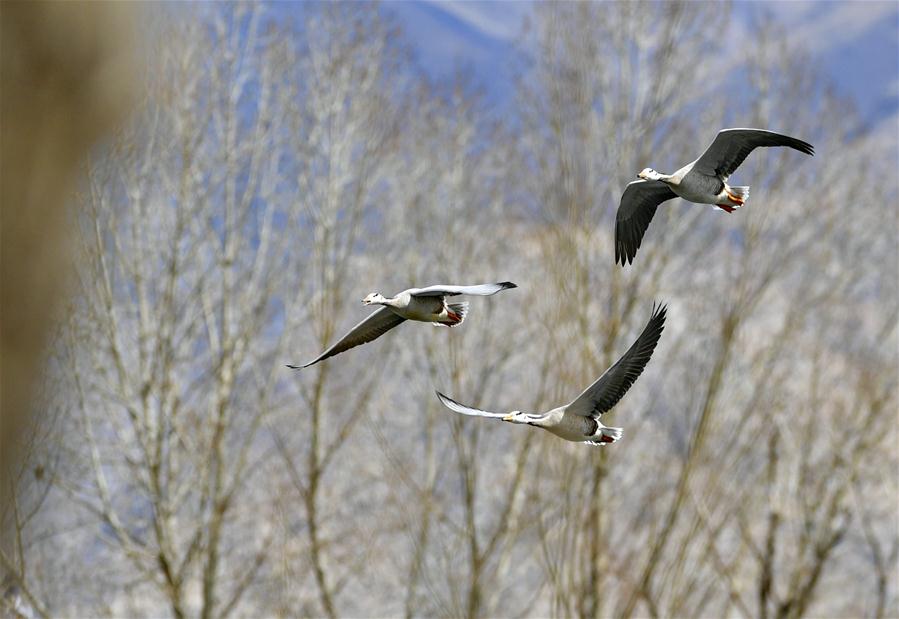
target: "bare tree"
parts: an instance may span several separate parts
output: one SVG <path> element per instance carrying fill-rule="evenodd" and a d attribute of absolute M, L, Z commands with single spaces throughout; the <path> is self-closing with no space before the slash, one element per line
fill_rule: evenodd
<path fill-rule="evenodd" d="M 3 5 L 0 21 L 2 48 L 0 70 L 0 112 L 3 128 L 0 144 L 0 288 L 0 355 L 3 361 L 0 371 L 0 512 L 16 511 L 18 498 L 8 493 L 13 486 L 24 493 L 21 462 L 30 459 L 30 451 L 19 452 L 19 445 L 30 445 L 34 427 L 44 424 L 38 417 L 42 406 L 34 404 L 46 346 L 51 337 L 55 316 L 69 291 L 65 284 L 71 277 L 71 235 L 66 206 L 83 161 L 98 140 L 103 140 L 129 111 L 135 89 L 134 73 L 137 11 L 133 6 L 105 4 L 79 6 L 69 3 L 20 3 Z M 0 553 L 19 543 L 18 524 L 6 530 L 0 522 Z"/>
<path fill-rule="evenodd" d="M 539 60 L 523 80 L 529 133 L 523 142 L 528 163 L 537 170 L 529 179 L 543 223 L 540 238 L 544 287 L 560 291 L 540 308 L 558 373 L 554 397 L 561 399 L 588 384 L 612 362 L 636 326 L 623 320 L 648 310 L 648 301 L 660 293 L 660 282 L 678 252 L 692 253 L 682 242 L 694 219 L 662 218 L 655 226 L 674 228 L 672 236 L 653 240 L 653 247 L 634 274 L 623 274 L 611 260 L 613 218 L 626 179 L 664 143 L 690 138 L 698 120 L 688 112 L 701 92 L 705 73 L 688 70 L 714 43 L 703 26 L 717 16 L 705 6 L 669 2 L 657 12 L 632 4 L 621 3 L 610 6 L 583 4 L 541 8 L 538 24 Z M 602 595 L 613 575 L 609 558 L 615 537 L 609 516 L 616 493 L 603 482 L 612 472 L 607 451 L 563 456 L 564 484 L 574 495 L 562 512 L 566 526 L 545 526 L 551 540 L 545 561 L 553 566 L 554 612 L 591 616 L 606 615 L 609 596 Z M 555 510 L 541 516 L 557 522 L 561 515 Z"/>
<path fill-rule="evenodd" d="M 259 432 L 273 408 L 278 376 L 274 363 L 285 342 L 265 335 L 279 311 L 274 297 L 288 285 L 284 259 L 290 240 L 279 220 L 291 216 L 286 195 L 278 190 L 285 151 L 283 118 L 289 101 L 278 67 L 285 55 L 256 7 L 239 6 L 233 12 L 203 11 L 204 20 L 187 20 L 180 26 L 163 24 L 166 46 L 161 43 L 141 121 L 121 133 L 105 158 L 92 162 L 82 194 L 80 295 L 70 312 L 64 342 L 65 376 L 76 402 L 74 420 L 84 448 L 56 481 L 70 499 L 104 523 L 97 534 L 109 551 L 124 560 L 125 578 L 140 578 L 138 589 L 152 609 L 165 602 L 173 615 L 227 616 L 236 608 L 266 560 L 274 536 L 270 527 L 255 527 L 247 535 L 246 520 L 261 514 L 247 509 L 268 494 L 253 481 L 264 471 L 268 459 Z"/>
<path fill-rule="evenodd" d="M 376 274 L 377 259 L 364 260 L 359 247 L 381 253 L 381 261 L 393 258 L 389 246 L 373 241 L 369 229 L 378 204 L 392 199 L 388 178 L 398 170 L 397 156 L 404 88 L 388 81 L 398 74 L 399 52 L 389 47 L 390 26 L 373 10 L 330 5 L 311 17 L 305 26 L 308 37 L 294 60 L 296 83 L 301 84 L 290 119 L 291 142 L 297 146 L 295 178 L 298 192 L 296 225 L 290 231 L 302 249 L 294 257 L 294 266 L 301 274 L 285 315 L 285 330 L 292 340 L 291 353 L 309 358 L 332 343 L 350 318 L 350 299 L 357 303 Z M 287 520 L 288 534 L 302 530 L 307 542 L 284 559 L 297 567 L 311 563 L 317 602 L 302 612 L 337 617 L 344 588 L 357 577 L 371 553 L 371 539 L 356 538 L 344 546 L 336 541 L 355 534 L 346 528 L 359 506 L 352 498 L 357 481 L 338 472 L 345 444 L 363 420 L 385 369 L 390 366 L 389 351 L 376 363 L 360 363 L 346 356 L 350 372 L 332 373 L 330 364 L 321 364 L 292 377 L 291 397 L 298 401 L 279 422 L 292 425 L 300 424 L 305 430 L 292 437 L 276 437 L 278 447 L 304 511 Z M 333 483 L 349 483 L 336 493 Z"/>

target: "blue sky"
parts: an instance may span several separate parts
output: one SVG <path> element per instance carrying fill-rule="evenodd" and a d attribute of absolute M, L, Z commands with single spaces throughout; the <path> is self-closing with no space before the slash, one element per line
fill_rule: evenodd
<path fill-rule="evenodd" d="M 873 126 L 885 121 L 893 122 L 899 112 L 899 1 L 857 1 L 851 2 L 794 1 L 790 2 L 735 2 L 727 40 L 738 42 L 740 33 L 748 29 L 754 20 L 767 13 L 778 23 L 811 55 L 815 68 L 832 81 L 838 92 L 855 100 L 866 125 Z M 534 8 L 531 1 L 499 2 L 429 0 L 411 1 L 386 2 L 382 7 L 396 15 L 422 67 L 435 79 L 449 77 L 458 67 L 470 69 L 491 100 L 500 106 L 512 96 L 514 68 L 518 52 L 514 44 L 524 21 Z M 739 65 L 740 47 L 735 43 L 725 65 Z"/>

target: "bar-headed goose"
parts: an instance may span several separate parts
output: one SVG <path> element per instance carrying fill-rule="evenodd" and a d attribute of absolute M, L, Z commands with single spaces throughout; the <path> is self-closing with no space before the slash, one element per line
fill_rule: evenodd
<path fill-rule="evenodd" d="M 601 415 L 614 407 L 640 375 L 650 358 L 661 336 L 666 316 L 666 306 L 654 307 L 649 321 L 639 337 L 626 353 L 597 380 L 574 400 L 570 403 L 541 414 L 532 414 L 515 411 L 508 413 L 495 413 L 464 405 L 437 391 L 437 396 L 446 407 L 455 412 L 466 415 L 495 418 L 514 423 L 531 425 L 542 428 L 566 440 L 600 446 L 617 441 L 622 435 L 622 428 L 604 426 L 600 421 Z"/>
<path fill-rule="evenodd" d="M 506 289 L 517 288 L 517 284 L 510 282 L 467 286 L 437 285 L 421 288 L 407 289 L 390 298 L 385 297 L 377 292 L 370 293 L 361 302 L 366 305 L 379 305 L 383 306 L 354 327 L 340 340 L 311 361 L 301 366 L 287 365 L 290 369 L 302 369 L 357 346 L 374 340 L 406 320 L 428 322 L 440 326 L 453 327 L 463 323 L 468 311 L 468 302 L 446 304 L 446 297 L 462 295 L 489 296 Z"/>
<path fill-rule="evenodd" d="M 646 230 L 659 204 L 678 196 L 695 203 L 711 204 L 729 213 L 743 205 L 749 196 L 749 186 L 729 186 L 726 181 L 756 147 L 787 146 L 809 155 L 814 155 L 814 149 L 810 144 L 792 137 L 760 129 L 733 128 L 721 130 L 706 151 L 696 160 L 670 175 L 662 174 L 648 167 L 637 175 L 640 180 L 629 183 L 621 198 L 616 218 L 615 239 L 615 260 L 623 265 L 632 262 Z"/>

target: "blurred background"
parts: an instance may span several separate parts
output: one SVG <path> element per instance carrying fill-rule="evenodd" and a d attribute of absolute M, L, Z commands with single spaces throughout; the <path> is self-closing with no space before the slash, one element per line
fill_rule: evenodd
<path fill-rule="evenodd" d="M 899 114 L 899 9 L 895 3 L 671 3 L 304 3 L 3 5 L 3 419 L 0 502 L 0 617 L 462 616 L 471 617 L 899 617 L 899 444 L 897 435 Z M 677 200 L 660 209 L 633 266 L 614 265 L 613 222 L 622 190 L 642 167 L 671 171 L 698 156 L 721 127 L 765 127 L 814 143 L 814 159 L 786 149 L 759 149 L 732 178 L 754 188 L 749 206 L 730 216 Z M 625 428 L 624 440 L 602 450 L 525 428 L 454 416 L 435 400 L 434 389 L 493 410 L 542 410 L 570 401 L 627 348 L 645 324 L 655 299 L 670 303 L 667 329 L 644 375 L 604 422 Z M 312 358 L 365 315 L 362 296 L 440 282 L 473 283 L 514 280 L 520 289 L 478 302 L 462 329 L 406 328 L 298 374 L 283 366 Z"/>

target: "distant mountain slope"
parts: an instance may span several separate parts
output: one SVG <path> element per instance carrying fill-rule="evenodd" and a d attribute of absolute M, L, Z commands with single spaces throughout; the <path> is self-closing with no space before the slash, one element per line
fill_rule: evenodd
<path fill-rule="evenodd" d="M 855 99 L 867 127 L 899 112 L 899 2 L 876 2 L 738 2 L 734 3 L 732 28 L 738 32 L 747 29 L 755 22 L 767 16 L 790 33 L 790 37 L 809 52 L 817 67 L 831 79 L 841 93 Z M 512 68 L 519 52 L 515 45 L 524 21 L 533 11 L 533 2 L 449 2 L 431 0 L 422 2 L 398 2 L 383 5 L 386 10 L 396 15 L 423 67 L 435 78 L 450 77 L 455 68 L 470 67 L 479 83 L 494 103 L 503 104 L 511 98 L 514 88 Z M 739 63 L 739 48 L 734 45 L 731 66 Z"/>

